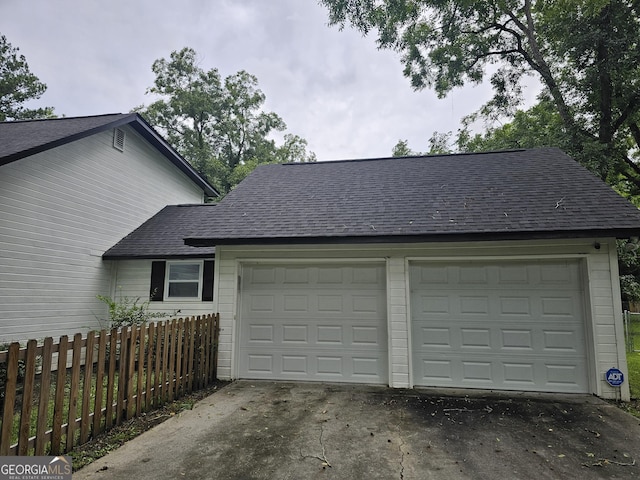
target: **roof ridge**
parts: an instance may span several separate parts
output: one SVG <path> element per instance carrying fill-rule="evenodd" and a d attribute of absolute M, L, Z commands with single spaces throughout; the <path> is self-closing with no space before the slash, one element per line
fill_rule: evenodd
<path fill-rule="evenodd" d="M 59 117 L 45 118 L 27 119 L 15 120 L 0 122 L 5 124 L 28 123 L 50 121 L 71 120 L 84 119 L 104 117 L 115 116 L 120 116 L 135 115 L 135 111 L 130 113 L 113 113 L 105 114 L 85 115 L 81 115 L 69 117 Z"/>
<path fill-rule="evenodd" d="M 446 153 L 438 154 L 418 155 L 398 156 L 365 158 L 347 159 L 325 160 L 314 162 L 293 162 L 283 163 L 279 165 L 300 165 L 329 164 L 356 162 L 385 161 L 390 160 L 413 159 L 429 158 L 448 157 L 455 157 L 485 155 L 507 153 L 516 153 L 530 151 L 537 151 L 551 149 L 557 149 L 557 147 L 538 147 L 534 148 L 526 148 L 499 150 L 493 150 L 477 152 L 466 152 Z"/>

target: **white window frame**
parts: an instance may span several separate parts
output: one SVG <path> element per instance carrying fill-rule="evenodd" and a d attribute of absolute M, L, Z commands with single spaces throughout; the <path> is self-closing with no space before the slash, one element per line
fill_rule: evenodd
<path fill-rule="evenodd" d="M 177 261 L 166 261 L 164 296 L 164 301 L 174 302 L 197 301 L 201 301 L 202 296 L 204 265 L 204 261 L 190 260 L 179 260 Z M 197 296 L 189 297 L 172 297 L 169 295 L 171 283 L 180 283 L 180 281 L 170 281 L 170 271 L 172 265 L 198 265 L 199 273 L 198 280 L 198 291 Z M 191 282 L 194 280 L 188 280 L 187 282 Z"/>

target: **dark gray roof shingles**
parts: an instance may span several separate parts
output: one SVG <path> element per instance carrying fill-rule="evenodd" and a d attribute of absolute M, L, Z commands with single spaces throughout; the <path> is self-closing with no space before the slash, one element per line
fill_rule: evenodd
<path fill-rule="evenodd" d="M 497 237 L 513 235 L 580 236 L 592 233 L 617 235 L 640 231 L 640 211 L 559 149 L 546 148 L 503 152 L 260 166 L 215 208 L 187 231 L 187 243 L 194 245 L 272 241 L 318 240 L 334 241 L 351 237 L 364 241 L 392 241 L 403 238 L 442 239 L 448 235 L 485 235 Z"/>
<path fill-rule="evenodd" d="M 111 248 L 103 255 L 103 259 L 125 259 L 129 258 L 146 259 L 180 258 L 185 257 L 205 257 L 210 258 L 214 257 L 215 247 L 208 247 L 198 248 L 185 245 L 184 240 L 185 233 L 209 215 L 210 211 L 215 208 L 215 204 L 198 204 L 196 205 L 187 205 L 167 206 L 154 216 Z"/>
<path fill-rule="evenodd" d="M 48 119 L 0 122 L 0 166 L 59 146 L 107 129 L 129 124 L 180 170 L 184 173 L 209 196 L 218 196 L 218 192 L 203 178 L 138 114 L 134 113 L 127 114 L 113 114 L 79 117 L 68 117 Z"/>
<path fill-rule="evenodd" d="M 35 151 L 41 151 L 66 139 L 74 137 L 123 119 L 130 118 L 132 114 L 109 114 L 94 116 L 35 120 L 0 122 L 0 164 L 5 163 L 2 159 L 11 159 L 24 154 L 30 154 Z"/>

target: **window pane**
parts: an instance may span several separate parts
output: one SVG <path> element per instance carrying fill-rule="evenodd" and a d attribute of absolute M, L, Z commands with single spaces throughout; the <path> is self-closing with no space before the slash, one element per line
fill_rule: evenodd
<path fill-rule="evenodd" d="M 169 280 L 199 280 L 200 264 L 170 264 L 169 267 Z"/>
<path fill-rule="evenodd" d="M 198 282 L 181 282 L 179 283 L 169 283 L 169 297 L 198 297 Z"/>

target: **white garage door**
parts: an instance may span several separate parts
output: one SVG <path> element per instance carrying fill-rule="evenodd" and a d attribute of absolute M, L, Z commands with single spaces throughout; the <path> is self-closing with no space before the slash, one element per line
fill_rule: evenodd
<path fill-rule="evenodd" d="M 557 392 L 588 392 L 585 326 L 579 264 L 573 260 L 535 263 L 414 263 L 410 267 L 412 341 L 414 384 L 422 386 L 443 386 Z"/>
<path fill-rule="evenodd" d="M 241 291 L 241 310 L 239 344 L 239 374 L 240 378 L 301 380 L 387 384 L 388 379 L 385 269 L 384 265 L 364 264 L 360 265 L 328 265 L 308 266 L 286 265 L 244 265 L 242 270 Z"/>

